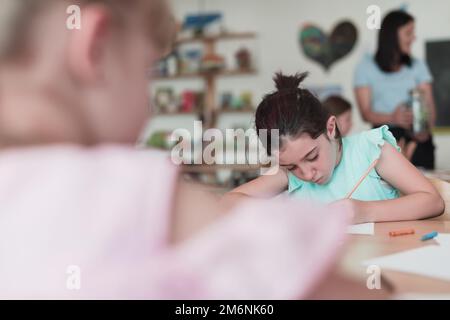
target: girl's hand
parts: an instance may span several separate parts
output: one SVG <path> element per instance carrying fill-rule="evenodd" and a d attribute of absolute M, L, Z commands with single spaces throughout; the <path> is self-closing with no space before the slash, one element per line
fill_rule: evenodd
<path fill-rule="evenodd" d="M 342 199 L 333 202 L 329 204 L 329 207 L 334 208 L 338 208 L 342 210 L 348 214 L 348 217 L 351 224 L 357 224 L 369 222 L 369 220 L 364 213 L 362 209 L 363 201 L 356 200 L 352 199 Z"/>

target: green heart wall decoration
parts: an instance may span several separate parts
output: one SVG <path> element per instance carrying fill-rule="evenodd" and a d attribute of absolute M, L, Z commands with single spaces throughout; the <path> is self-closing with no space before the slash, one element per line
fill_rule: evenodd
<path fill-rule="evenodd" d="M 327 72 L 331 66 L 331 65 L 351 52 L 356 43 L 358 34 L 355 26 L 349 21 L 342 21 L 335 25 L 329 36 L 323 32 L 319 27 L 309 24 L 303 26 L 299 33 L 299 40 L 301 48 L 305 55 L 309 58 L 320 64 Z"/>

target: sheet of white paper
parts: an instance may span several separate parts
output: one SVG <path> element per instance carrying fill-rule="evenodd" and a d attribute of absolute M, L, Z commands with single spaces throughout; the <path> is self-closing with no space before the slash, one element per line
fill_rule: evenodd
<path fill-rule="evenodd" d="M 446 246 L 450 251 L 450 234 L 446 233 L 439 233 L 437 237 L 433 238 L 442 246 Z"/>
<path fill-rule="evenodd" d="M 450 251 L 448 246 L 429 245 L 421 248 L 410 250 L 395 254 L 386 256 L 364 261 L 363 266 L 376 265 L 381 268 L 410 273 L 442 279 L 450 281 Z"/>
<path fill-rule="evenodd" d="M 351 225 L 347 227 L 347 233 L 350 234 L 369 235 L 373 235 L 374 233 L 374 223 L 362 223 L 364 224 L 359 224 Z"/>

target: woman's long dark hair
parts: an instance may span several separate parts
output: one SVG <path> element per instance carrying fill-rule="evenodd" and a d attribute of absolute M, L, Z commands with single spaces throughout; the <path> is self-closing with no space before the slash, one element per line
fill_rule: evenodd
<path fill-rule="evenodd" d="M 398 33 L 398 29 L 403 26 L 414 20 L 412 16 L 405 12 L 400 10 L 389 12 L 383 19 L 379 33 L 378 40 L 378 48 L 375 56 L 375 60 L 379 68 L 385 72 L 393 72 L 394 68 L 397 64 L 411 66 L 412 62 L 410 56 L 401 52 L 399 44 Z"/>

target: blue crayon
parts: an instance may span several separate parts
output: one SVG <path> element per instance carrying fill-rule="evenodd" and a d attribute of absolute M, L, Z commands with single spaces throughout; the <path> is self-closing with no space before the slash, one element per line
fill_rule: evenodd
<path fill-rule="evenodd" d="M 423 241 L 424 241 L 432 239 L 438 235 L 438 232 L 434 231 L 433 232 L 426 234 L 420 239 Z"/>

